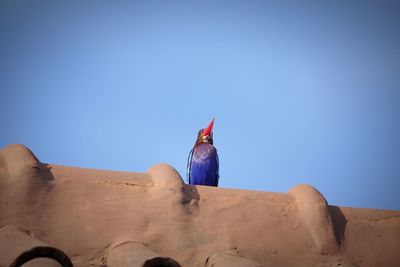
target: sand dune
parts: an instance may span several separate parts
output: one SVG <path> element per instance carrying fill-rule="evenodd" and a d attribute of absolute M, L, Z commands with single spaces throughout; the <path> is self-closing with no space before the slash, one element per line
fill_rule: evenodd
<path fill-rule="evenodd" d="M 187 185 L 171 166 L 164 164 L 155 165 L 145 173 L 118 172 L 61 166 L 41 163 L 28 148 L 21 145 L 10 145 L 0 151 L 0 267 L 18 266 L 36 255 L 50 256 L 54 259 L 44 258 L 32 260 L 22 266 L 106 266 L 110 267 L 139 266 L 215 266 L 267 267 L 306 266 L 335 266 L 400 267 L 400 211 L 347 208 L 328 205 L 324 197 L 310 185 L 297 185 L 285 193 L 262 192 Z"/>

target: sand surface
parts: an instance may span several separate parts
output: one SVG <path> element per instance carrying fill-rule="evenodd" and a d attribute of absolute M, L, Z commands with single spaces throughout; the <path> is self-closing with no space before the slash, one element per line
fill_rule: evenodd
<path fill-rule="evenodd" d="M 0 267 L 8 267 L 20 254 L 38 247 L 48 247 L 60 250 L 70 259 L 74 266 L 156 266 L 155 261 L 164 261 L 166 266 L 266 266 L 286 267 L 291 266 L 335 266 L 400 267 L 400 211 L 377 210 L 330 206 L 316 189 L 308 185 L 296 185 L 286 193 L 262 192 L 187 185 L 171 166 L 164 164 L 155 165 L 145 173 L 120 172 L 70 167 L 41 163 L 30 150 L 21 145 L 10 145 L 0 151 Z M 27 263 L 22 266 L 62 266 L 57 261 L 41 258 Z"/>

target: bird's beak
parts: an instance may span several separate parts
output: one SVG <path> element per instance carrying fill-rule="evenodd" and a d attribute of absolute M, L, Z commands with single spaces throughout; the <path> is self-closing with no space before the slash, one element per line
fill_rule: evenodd
<path fill-rule="evenodd" d="M 214 118 L 213 118 L 205 130 L 203 131 L 202 136 L 206 136 L 209 135 L 209 136 L 211 135 L 214 122 Z"/>

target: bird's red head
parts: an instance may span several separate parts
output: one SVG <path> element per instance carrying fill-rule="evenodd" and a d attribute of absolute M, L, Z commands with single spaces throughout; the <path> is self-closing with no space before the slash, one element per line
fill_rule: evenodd
<path fill-rule="evenodd" d="M 213 118 L 207 127 L 207 128 L 199 130 L 198 137 L 196 141 L 195 146 L 201 143 L 208 143 L 213 144 L 213 133 L 212 131 L 214 122 L 214 118 Z"/>

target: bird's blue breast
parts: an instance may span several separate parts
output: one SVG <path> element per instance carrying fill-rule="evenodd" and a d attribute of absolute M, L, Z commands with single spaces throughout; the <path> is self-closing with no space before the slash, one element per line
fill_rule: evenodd
<path fill-rule="evenodd" d="M 192 184 L 201 185 L 218 186 L 218 157 L 217 152 L 214 146 L 207 143 L 197 145 L 194 149 L 191 161 L 190 172 L 190 183 Z"/>

